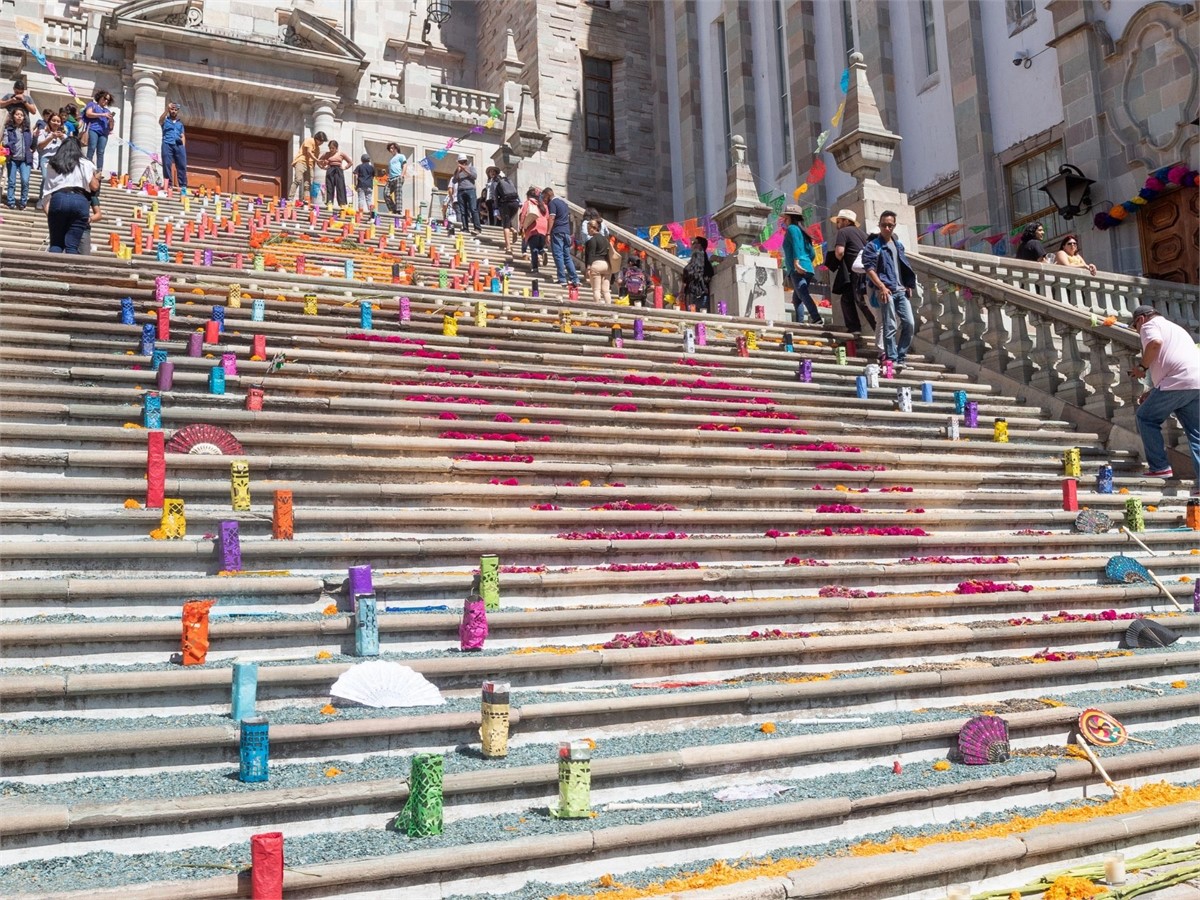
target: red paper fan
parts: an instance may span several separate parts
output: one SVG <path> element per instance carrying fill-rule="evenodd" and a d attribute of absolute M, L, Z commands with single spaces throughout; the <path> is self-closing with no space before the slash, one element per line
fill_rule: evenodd
<path fill-rule="evenodd" d="M 1126 743 L 1128 739 L 1128 734 L 1123 724 L 1107 713 L 1099 709 L 1093 708 L 1087 708 L 1080 715 L 1078 719 L 1078 731 L 1091 744 L 1102 746 L 1119 746 Z"/>
<path fill-rule="evenodd" d="M 189 425 L 175 432 L 165 448 L 167 452 L 206 455 L 239 455 L 243 453 L 242 446 L 231 433 L 224 429 L 208 424 L 198 423 Z"/>

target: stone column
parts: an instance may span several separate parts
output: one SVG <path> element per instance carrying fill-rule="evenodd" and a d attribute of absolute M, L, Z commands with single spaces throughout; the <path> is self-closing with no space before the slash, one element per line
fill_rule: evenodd
<path fill-rule="evenodd" d="M 150 153 L 158 155 L 161 144 L 161 130 L 157 121 L 160 114 L 157 75 L 151 72 L 141 71 L 135 73 L 132 119 L 130 137 L 131 143 L 137 147 L 130 147 L 129 176 L 136 181 L 151 162 Z"/>
<path fill-rule="evenodd" d="M 338 140 L 333 101 L 323 98 L 313 100 L 313 134 L 323 131 L 329 140 Z"/>

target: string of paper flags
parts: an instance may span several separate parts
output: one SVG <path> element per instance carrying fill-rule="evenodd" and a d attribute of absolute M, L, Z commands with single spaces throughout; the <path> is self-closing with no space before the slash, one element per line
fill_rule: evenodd
<path fill-rule="evenodd" d="M 502 113 L 494 104 L 489 107 L 486 120 L 481 124 L 474 125 L 470 130 L 459 137 L 448 140 L 443 148 L 439 149 L 432 154 L 432 159 L 441 160 L 457 145 L 466 141 L 473 135 L 483 133 L 485 129 L 492 128 Z M 428 171 L 432 171 L 433 163 L 428 155 L 417 162 L 420 166 Z"/>

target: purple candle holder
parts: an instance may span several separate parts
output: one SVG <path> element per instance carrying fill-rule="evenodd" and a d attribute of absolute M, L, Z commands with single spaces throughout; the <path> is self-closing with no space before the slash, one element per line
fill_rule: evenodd
<path fill-rule="evenodd" d="M 717 306 L 717 313 L 723 316 L 728 314 L 728 307 L 727 302 L 723 301 L 718 301 Z"/>
<path fill-rule="evenodd" d="M 978 403 L 975 401 L 968 401 L 965 406 L 964 413 L 964 426 L 970 428 L 978 427 Z"/>
<path fill-rule="evenodd" d="M 644 320 L 640 318 L 634 318 L 634 339 L 639 341 L 644 339 Z"/>
<path fill-rule="evenodd" d="M 372 567 L 368 564 L 350 567 L 348 571 L 348 592 L 353 609 L 355 598 L 360 595 L 371 594 L 375 593 L 373 585 Z"/>
<path fill-rule="evenodd" d="M 220 521 L 219 526 L 219 546 L 221 558 L 221 571 L 242 571 L 242 564 L 238 521 Z"/>
<path fill-rule="evenodd" d="M 173 383 L 174 364 L 169 361 L 162 361 L 157 368 L 156 379 L 156 386 L 159 391 L 168 391 L 172 389 Z"/>
<path fill-rule="evenodd" d="M 188 339 L 187 356 L 197 358 L 203 356 L 203 333 L 196 332 L 189 335 Z"/>
<path fill-rule="evenodd" d="M 812 360 L 805 359 L 800 362 L 797 371 L 797 378 L 802 382 L 808 383 L 812 381 Z"/>
<path fill-rule="evenodd" d="M 698 322 L 695 327 L 696 345 L 699 346 L 706 346 L 707 342 L 707 336 L 706 325 L 702 322 Z"/>

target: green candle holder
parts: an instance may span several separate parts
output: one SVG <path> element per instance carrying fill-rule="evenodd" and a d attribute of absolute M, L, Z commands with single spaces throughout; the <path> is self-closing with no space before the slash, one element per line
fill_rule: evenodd
<path fill-rule="evenodd" d="M 443 759 L 441 755 L 427 754 L 417 754 L 411 761 L 409 784 L 409 797 L 404 807 L 391 824 L 392 830 L 403 831 L 408 837 L 428 837 L 443 834 Z"/>

